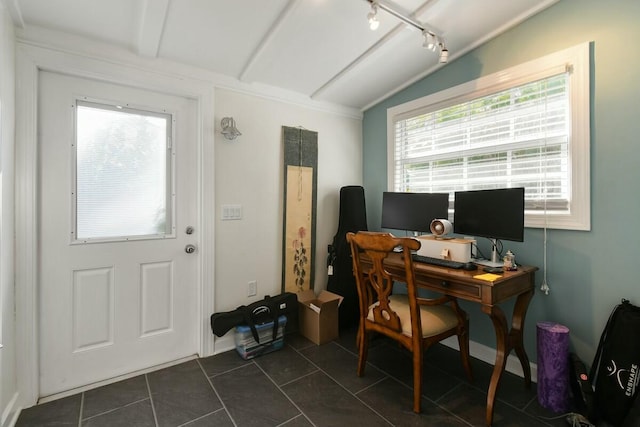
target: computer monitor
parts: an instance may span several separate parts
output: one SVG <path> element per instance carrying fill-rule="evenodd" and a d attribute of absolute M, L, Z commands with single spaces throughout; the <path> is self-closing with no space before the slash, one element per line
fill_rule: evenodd
<path fill-rule="evenodd" d="M 432 219 L 444 219 L 448 218 L 449 195 L 446 193 L 420 193 L 398 192 L 383 192 L 382 215 L 382 220 L 381 224 L 382 228 L 410 231 L 415 233 L 420 232 L 429 232 Z"/>
<path fill-rule="evenodd" d="M 492 242 L 492 257 L 490 265 L 497 264 L 501 265 L 498 255 L 498 240 L 505 240 L 522 242 L 524 238 L 524 200 L 525 188 L 512 188 L 468 191 L 454 192 L 454 208 L 453 225 L 454 233 L 472 236 L 489 238 Z"/>

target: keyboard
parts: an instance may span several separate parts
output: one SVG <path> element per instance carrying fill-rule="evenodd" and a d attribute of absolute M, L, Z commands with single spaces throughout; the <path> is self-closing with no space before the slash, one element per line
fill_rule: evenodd
<path fill-rule="evenodd" d="M 413 261 L 416 262 L 434 265 L 448 268 L 457 269 L 463 269 L 464 263 L 456 261 L 437 258 L 433 257 L 423 256 L 413 253 L 412 256 Z"/>

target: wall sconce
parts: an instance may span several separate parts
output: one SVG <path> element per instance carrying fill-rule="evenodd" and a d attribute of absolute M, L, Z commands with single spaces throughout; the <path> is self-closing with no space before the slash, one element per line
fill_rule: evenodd
<path fill-rule="evenodd" d="M 237 137 L 241 135 L 241 133 L 236 127 L 235 120 L 231 117 L 224 117 L 221 121 L 221 126 L 222 128 L 221 132 L 225 138 L 225 139 L 229 140 L 233 140 Z"/>

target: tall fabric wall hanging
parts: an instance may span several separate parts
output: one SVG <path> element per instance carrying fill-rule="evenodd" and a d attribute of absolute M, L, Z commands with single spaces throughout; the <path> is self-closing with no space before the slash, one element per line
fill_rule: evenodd
<path fill-rule="evenodd" d="M 316 220 L 317 186 L 317 133 L 306 129 L 283 126 L 284 160 L 283 258 L 282 291 L 297 292 L 314 288 L 315 266 L 315 242 Z"/>

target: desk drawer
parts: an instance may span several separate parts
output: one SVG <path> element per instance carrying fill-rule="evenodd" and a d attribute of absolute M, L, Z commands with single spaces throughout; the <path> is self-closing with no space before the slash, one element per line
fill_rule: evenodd
<path fill-rule="evenodd" d="M 423 287 L 435 291 L 448 294 L 460 298 L 475 301 L 481 301 L 481 285 L 457 281 L 450 278 L 440 278 L 418 274 L 416 276 L 416 281 L 419 287 Z"/>

